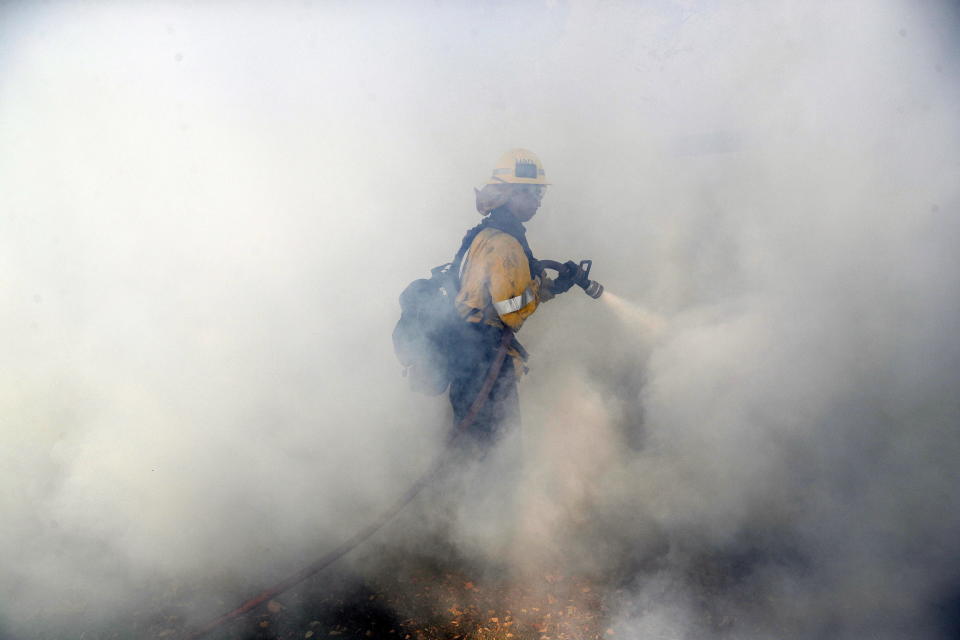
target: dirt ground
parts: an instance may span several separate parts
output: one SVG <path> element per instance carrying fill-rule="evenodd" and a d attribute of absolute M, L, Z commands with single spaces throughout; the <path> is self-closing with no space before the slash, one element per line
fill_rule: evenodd
<path fill-rule="evenodd" d="M 557 573 L 546 573 L 538 583 L 521 587 L 492 577 L 434 567 L 420 567 L 413 571 L 402 571 L 371 581 L 341 572 L 330 572 L 292 589 L 243 617 L 228 623 L 207 637 L 217 640 L 282 640 L 305 639 L 365 640 L 371 638 L 414 640 L 591 640 L 615 637 L 616 631 L 606 625 L 606 609 L 602 592 L 585 580 Z M 178 638 L 185 630 L 180 616 L 173 614 L 142 629 L 152 638 Z"/>

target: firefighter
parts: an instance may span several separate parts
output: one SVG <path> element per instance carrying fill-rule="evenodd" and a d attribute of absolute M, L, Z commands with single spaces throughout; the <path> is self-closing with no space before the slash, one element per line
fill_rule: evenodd
<path fill-rule="evenodd" d="M 540 268 L 527 242 L 524 224 L 536 215 L 548 185 L 542 164 L 536 154 L 524 149 L 512 149 L 501 157 L 486 184 L 476 192 L 476 207 L 485 220 L 466 233 L 458 253 L 460 289 L 456 299 L 456 309 L 465 322 L 463 337 L 456 346 L 455 363 L 449 394 L 456 424 L 463 419 L 483 386 L 504 330 L 516 332 L 537 309 L 540 304 L 569 289 L 573 283 L 573 273 L 550 280 Z M 510 361 L 504 363 L 489 395 L 469 430 L 472 442 L 488 446 L 502 436 L 506 425 L 520 419 L 516 380 L 525 373 L 526 351 L 514 338 L 508 350 Z"/>

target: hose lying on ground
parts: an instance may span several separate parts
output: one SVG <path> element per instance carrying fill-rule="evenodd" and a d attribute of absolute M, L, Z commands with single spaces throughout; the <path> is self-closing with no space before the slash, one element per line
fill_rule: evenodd
<path fill-rule="evenodd" d="M 245 614 L 324 569 L 368 539 L 407 506 L 434 478 L 445 465 L 449 458 L 445 453 L 451 446 L 472 424 L 490 394 L 504 362 L 508 345 L 512 342 L 513 332 L 506 327 L 484 383 L 466 415 L 453 431 L 445 449 L 422 476 L 388 509 L 378 518 L 334 549 L 285 579 L 245 602 L 235 609 L 199 627 L 184 637 L 184 640 L 196 640 L 228 622 Z"/>

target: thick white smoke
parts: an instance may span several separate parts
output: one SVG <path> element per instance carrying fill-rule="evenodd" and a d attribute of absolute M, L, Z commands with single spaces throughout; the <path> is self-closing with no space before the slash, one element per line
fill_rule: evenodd
<path fill-rule="evenodd" d="M 553 186 L 528 230 L 532 248 L 543 259 L 593 258 L 595 277 L 626 301 L 619 313 L 574 291 L 540 309 L 519 336 L 535 357 L 521 390 L 528 469 L 516 564 L 569 560 L 571 569 L 620 582 L 614 628 L 630 637 L 948 637 L 944 610 L 958 599 L 958 373 L 960 362 L 960 132 L 957 72 L 958 14 L 946 3 L 601 3 L 559 2 L 478 5 L 97 3 L 7 4 L 0 8 L 0 353 L 0 635 L 46 638 L 64 628 L 94 634 L 189 585 L 194 619 L 210 615 L 334 545 L 372 518 L 438 453 L 449 418 L 444 402 L 407 392 L 389 342 L 402 286 L 453 255 L 463 231 L 476 222 L 472 193 L 502 150 L 523 145 L 540 154 Z M 663 319 L 654 332 L 638 320 Z"/>

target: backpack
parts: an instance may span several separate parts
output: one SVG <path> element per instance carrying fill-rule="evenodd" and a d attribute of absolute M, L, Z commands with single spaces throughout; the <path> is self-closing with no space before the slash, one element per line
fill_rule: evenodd
<path fill-rule="evenodd" d="M 395 353 L 404 369 L 404 376 L 408 378 L 412 390 L 429 395 L 438 395 L 444 392 L 450 384 L 453 364 L 450 360 L 461 334 L 463 321 L 456 312 L 454 302 L 459 286 L 455 263 L 447 263 L 431 269 L 431 277 L 416 280 L 409 284 L 400 295 L 401 316 L 394 329 L 392 336 Z"/>

